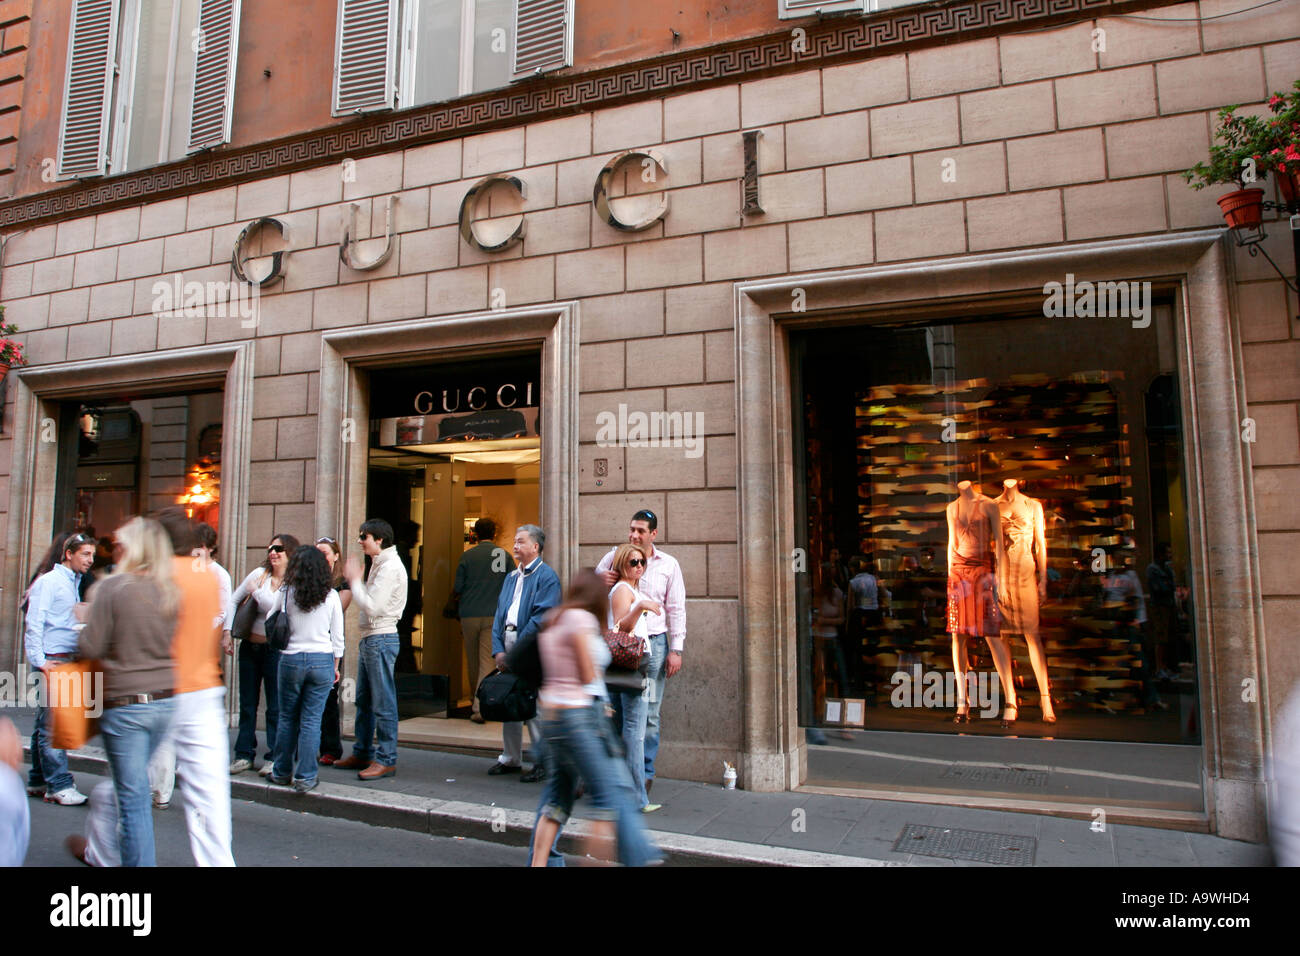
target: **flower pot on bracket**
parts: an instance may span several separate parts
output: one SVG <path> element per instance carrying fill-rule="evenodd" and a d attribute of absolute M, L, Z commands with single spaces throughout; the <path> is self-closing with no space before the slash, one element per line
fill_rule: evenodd
<path fill-rule="evenodd" d="M 1294 172 L 1284 173 L 1276 170 L 1273 174 L 1277 179 L 1283 201 L 1290 206 L 1294 205 L 1300 195 L 1300 173 Z"/>
<path fill-rule="evenodd" d="M 1264 190 L 1256 188 L 1238 190 L 1220 197 L 1217 201 L 1229 228 L 1253 228 L 1262 224 L 1262 206 Z"/>

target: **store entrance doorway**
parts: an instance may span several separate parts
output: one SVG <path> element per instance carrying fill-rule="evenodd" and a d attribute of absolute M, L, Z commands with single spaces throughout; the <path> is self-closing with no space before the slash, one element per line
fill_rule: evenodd
<path fill-rule="evenodd" d="M 477 543 L 472 530 L 478 518 L 491 518 L 498 530 L 494 541 L 508 554 L 515 527 L 540 521 L 539 479 L 541 467 L 539 357 L 533 355 L 382 370 L 371 375 L 371 407 L 366 516 L 385 519 L 394 527 L 396 547 L 410 577 L 406 609 L 398 625 L 400 648 L 396 667 L 402 739 L 416 739 L 428 718 L 469 718 L 474 690 L 461 624 L 450 605 L 457 566 L 463 552 Z"/>

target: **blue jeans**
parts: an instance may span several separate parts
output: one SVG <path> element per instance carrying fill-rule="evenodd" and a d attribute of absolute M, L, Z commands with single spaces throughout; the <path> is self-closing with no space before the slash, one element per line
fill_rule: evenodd
<path fill-rule="evenodd" d="M 35 715 L 35 723 L 31 739 L 31 766 L 28 782 L 33 787 L 44 785 L 49 795 L 75 786 L 74 779 L 68 768 L 66 751 L 53 748 L 51 744 L 50 712 L 43 706 L 38 704 Z"/>
<path fill-rule="evenodd" d="M 384 766 L 394 766 L 397 758 L 397 731 L 398 715 L 394 668 L 399 649 L 399 636 L 395 633 L 383 635 L 373 635 L 363 638 L 359 645 L 353 756 L 363 760 L 373 760 Z"/>
<path fill-rule="evenodd" d="M 274 749 L 275 759 L 273 771 L 276 777 L 312 782 L 317 778 L 317 759 L 321 730 L 321 721 L 326 699 L 333 684 L 334 668 L 332 653 L 308 653 L 280 654 L 278 685 L 281 709 Z M 296 750 L 298 766 L 293 765 Z"/>
<path fill-rule="evenodd" d="M 540 718 L 546 745 L 547 775 L 537 814 L 538 821 L 544 815 L 563 826 L 571 814 L 578 782 L 584 781 L 592 804 L 591 819 L 616 822 L 619 862 L 629 866 L 644 866 L 659 860 L 660 855 L 648 837 L 635 798 L 632 781 L 610 722 L 604 715 L 605 701 L 595 700 L 591 707 L 550 709 Z M 563 865 L 563 859 L 553 852 L 547 865 Z"/>
<path fill-rule="evenodd" d="M 256 719 L 261 687 L 266 684 L 266 735 L 267 745 L 266 760 L 271 758 L 275 742 L 279 708 L 277 678 L 280 653 L 268 644 L 255 644 L 246 640 L 239 643 L 238 661 L 240 713 L 238 734 L 235 746 L 235 757 L 254 760 L 257 748 Z"/>
<path fill-rule="evenodd" d="M 162 742 L 171 723 L 175 702 L 174 697 L 162 700 L 107 709 L 100 719 L 100 730 L 112 773 L 119 814 L 119 841 L 122 867 L 151 867 L 156 865 L 148 763 L 154 752 Z"/>
<path fill-rule="evenodd" d="M 625 759 L 632 781 L 634 794 L 638 809 L 649 803 L 645 785 L 645 751 L 647 720 L 647 703 L 644 694 L 633 694 L 610 689 L 610 702 L 614 712 L 613 729 L 621 736 L 625 753 Z"/>
<path fill-rule="evenodd" d="M 651 782 L 655 776 L 655 762 L 659 748 L 660 738 L 660 709 L 667 679 L 666 668 L 668 645 L 668 637 L 666 633 L 650 635 L 651 649 L 651 660 L 649 669 L 650 685 L 646 691 L 646 728 L 644 740 L 644 779 Z"/>

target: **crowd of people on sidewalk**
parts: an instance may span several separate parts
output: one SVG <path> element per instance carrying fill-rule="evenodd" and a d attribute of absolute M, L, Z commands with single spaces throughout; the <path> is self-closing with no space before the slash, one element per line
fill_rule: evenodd
<path fill-rule="evenodd" d="M 155 856 L 151 806 L 166 810 L 179 777 L 193 857 L 200 866 L 233 866 L 230 776 L 256 769 L 272 783 L 305 794 L 316 788 L 321 764 L 353 772 L 371 782 L 396 774 L 398 625 L 408 598 L 408 576 L 388 521 L 364 521 L 357 540 L 370 570 L 328 536 L 306 546 L 288 532 L 272 536 L 263 562 L 236 585 L 216 559 L 216 532 L 175 507 L 127 521 L 114 535 L 102 579 L 92 577 L 98 543 L 87 534 L 59 534 L 34 575 L 24 601 L 26 656 L 35 671 L 93 659 L 104 674 L 103 714 L 98 723 L 112 776 L 86 796 L 77 790 L 65 752 L 53 746 L 51 712 L 38 706 L 32 736 L 28 794 L 65 807 L 91 803 L 84 834 L 67 839 L 73 856 L 91 866 L 152 866 Z M 517 528 L 510 560 L 494 542 L 498 530 L 489 518 L 475 523 L 476 545 L 463 553 L 456 572 L 452 606 L 459 615 L 471 683 L 511 671 L 519 655 L 532 655 L 535 664 L 513 675 L 536 700 L 535 716 L 503 724 L 502 752 L 488 772 L 543 783 L 531 859 L 534 865 L 563 864 L 555 846 L 576 800 L 587 793 L 594 822 L 591 855 L 639 866 L 659 860 L 640 816 L 660 808 L 650 801 L 660 737 L 660 709 L 667 680 L 681 670 L 685 630 L 685 589 L 679 564 L 655 545 L 659 518 L 643 508 L 630 519 L 627 541 L 575 576 L 565 595 L 556 572 L 543 560 L 546 532 L 532 523 Z M 344 614 L 354 602 L 360 611 L 352 753 L 343 754 L 337 697 L 346 642 Z M 239 725 L 232 759 L 229 755 L 221 654 L 233 656 L 238 675 Z M 265 748 L 258 768 L 258 716 L 264 697 Z M 528 728 L 534 766 L 524 772 L 523 724 Z M 471 720 L 486 722 L 476 695 Z M 618 663 L 630 652 L 634 666 Z"/>

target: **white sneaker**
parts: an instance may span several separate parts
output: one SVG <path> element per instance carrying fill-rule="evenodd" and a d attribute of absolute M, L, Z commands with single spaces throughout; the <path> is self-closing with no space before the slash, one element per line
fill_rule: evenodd
<path fill-rule="evenodd" d="M 59 791 L 52 793 L 47 792 L 44 798 L 45 802 L 54 803 L 65 806 L 78 806 L 86 803 L 88 799 L 86 795 L 82 794 L 73 787 L 69 787 Z"/>
<path fill-rule="evenodd" d="M 274 766 L 274 760 L 268 760 L 263 763 L 262 767 L 258 770 L 258 774 L 264 777 L 269 776 L 272 774 Z"/>
<path fill-rule="evenodd" d="M 238 758 L 231 763 L 229 769 L 229 773 L 233 775 L 241 773 L 251 769 L 253 765 L 251 760 L 243 758 Z"/>

